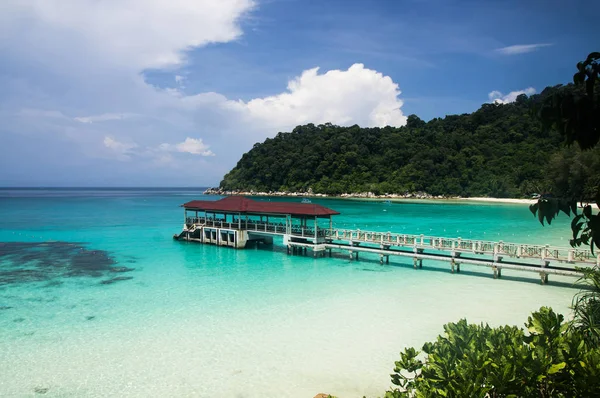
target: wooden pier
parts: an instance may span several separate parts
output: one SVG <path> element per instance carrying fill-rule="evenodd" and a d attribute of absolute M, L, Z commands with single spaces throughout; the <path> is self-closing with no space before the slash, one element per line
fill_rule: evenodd
<path fill-rule="evenodd" d="M 183 205 L 185 222 L 183 229 L 176 239 L 231 247 L 242 249 L 251 241 L 273 243 L 273 236 L 281 236 L 289 254 L 300 252 L 306 254 L 310 249 L 315 257 L 331 255 L 333 250 L 347 252 L 350 259 L 358 259 L 360 253 L 377 254 L 381 264 L 388 264 L 391 256 L 411 258 L 414 268 L 421 268 L 423 260 L 429 260 L 449 262 L 451 272 L 460 272 L 462 264 L 491 268 L 494 278 L 500 278 L 504 269 L 538 273 L 542 284 L 547 283 L 549 274 L 579 277 L 584 274 L 575 267 L 600 267 L 600 254 L 594 256 L 589 250 L 581 249 L 468 239 L 357 230 L 334 228 L 331 217 L 340 213 L 319 205 L 283 202 L 260 202 L 236 196 L 214 201 L 192 201 Z"/>

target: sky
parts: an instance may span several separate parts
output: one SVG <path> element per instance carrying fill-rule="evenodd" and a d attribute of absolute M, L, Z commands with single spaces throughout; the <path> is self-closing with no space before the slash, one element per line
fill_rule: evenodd
<path fill-rule="evenodd" d="M 550 85 L 570 82 L 577 62 L 600 47 L 595 20 L 600 13 L 600 1 L 480 0 L 2 0 L 0 12 L 0 186 L 83 187 L 217 186 L 221 179 L 254 144 L 305 123 L 365 126 L 403 126 L 411 113 L 425 120 L 475 111 L 485 102 L 511 102 L 521 93 L 532 95 Z"/>

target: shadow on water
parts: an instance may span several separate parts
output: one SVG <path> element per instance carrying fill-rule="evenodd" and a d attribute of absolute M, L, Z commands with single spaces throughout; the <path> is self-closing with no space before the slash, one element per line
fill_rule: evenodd
<path fill-rule="evenodd" d="M 391 267 L 397 268 L 414 269 L 412 262 L 402 262 L 403 258 L 390 256 L 390 263 L 381 265 L 379 259 L 372 256 L 367 257 L 367 253 L 361 252 L 359 260 L 352 260 L 352 264 L 358 266 L 357 270 L 367 272 L 389 272 Z M 522 283 L 535 284 L 540 284 L 540 280 L 535 273 L 526 273 L 522 276 L 510 275 L 503 274 L 499 280 L 499 282 L 503 280 Z M 480 277 L 493 278 L 492 268 L 472 266 L 477 269 L 465 269 L 465 264 L 461 264 L 461 269 L 457 276 L 463 275 Z M 245 249 L 247 250 L 268 251 L 278 253 L 287 254 L 287 248 L 283 246 L 275 244 L 253 244 Z M 584 285 L 576 283 L 576 278 L 573 282 L 559 281 L 553 281 L 551 274 L 548 285 L 579 290 L 586 287 Z M 451 273 L 449 263 L 445 269 L 442 265 L 438 266 L 427 265 L 427 260 L 424 260 L 424 264 L 422 268 L 414 271 L 437 272 L 447 274 Z M 331 257 L 326 253 L 325 257 L 346 261 L 344 264 L 348 265 L 349 255 L 341 252 L 337 252 L 333 251 Z M 313 258 L 313 254 L 311 250 L 307 250 L 307 254 L 291 254 L 294 256 Z M 375 266 L 372 268 L 361 267 L 361 264 L 369 264 Z M 316 259 L 324 258 L 318 255 Z M 383 267 L 378 270 L 377 267 Z"/>
<path fill-rule="evenodd" d="M 116 276 L 122 273 L 133 271 L 134 268 L 119 266 L 114 258 L 105 251 L 99 250 L 89 250 L 82 243 L 64 242 L 0 242 L 0 286 L 40 282 L 46 282 L 44 287 L 54 287 L 62 285 L 61 279 L 75 277 L 100 278 L 109 278 L 102 281 L 101 284 L 110 284 L 120 281 L 132 279 L 132 277 Z"/>

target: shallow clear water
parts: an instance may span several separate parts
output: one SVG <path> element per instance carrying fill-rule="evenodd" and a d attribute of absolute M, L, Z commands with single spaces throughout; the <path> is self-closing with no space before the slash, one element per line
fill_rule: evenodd
<path fill-rule="evenodd" d="M 0 243 L 0 294 L 0 396 L 30 396 L 36 394 L 65 397 L 102 396 L 297 397 L 311 397 L 322 391 L 345 397 L 379 396 L 390 386 L 389 375 L 400 350 L 435 338 L 444 324 L 464 317 L 473 322 L 524 324 L 528 313 L 546 304 L 565 314 L 575 291 L 572 279 L 551 277 L 551 286 L 540 286 L 536 274 L 503 271 L 503 279 L 494 280 L 489 269 L 464 266 L 461 274 L 450 274 L 448 264 L 424 261 L 423 269 L 414 270 L 409 259 L 392 259 L 389 266 L 379 266 L 378 257 L 362 253 L 359 261 L 349 261 L 346 255 L 335 258 L 288 256 L 280 246 L 240 250 L 173 241 L 173 234 L 180 231 L 184 216 L 179 204 L 202 195 L 200 190 L 7 190 L 0 190 Z M 334 225 L 343 227 L 528 243 L 547 243 L 566 247 L 570 221 L 564 217 L 551 227 L 540 227 L 524 205 L 473 204 L 444 202 L 411 202 L 393 203 L 312 199 L 341 212 Z"/>

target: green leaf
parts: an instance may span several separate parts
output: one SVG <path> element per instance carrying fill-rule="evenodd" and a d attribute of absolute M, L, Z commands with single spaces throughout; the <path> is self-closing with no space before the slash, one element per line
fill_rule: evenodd
<path fill-rule="evenodd" d="M 529 207 L 529 209 L 535 217 L 538 210 L 539 204 L 539 200 L 538 203 L 532 204 Z M 599 193 L 600 195 L 600 190 Z"/>
<path fill-rule="evenodd" d="M 560 363 L 551 365 L 548 371 L 548 374 L 553 374 L 557 373 L 563 369 L 564 367 L 565 369 L 566 363 L 564 362 L 562 362 Z"/>
<path fill-rule="evenodd" d="M 568 216 L 570 216 L 571 212 L 570 208 L 569 203 L 568 201 L 563 199 L 558 201 L 558 206 L 559 210 L 566 214 Z"/>
<path fill-rule="evenodd" d="M 573 78 L 573 82 L 576 84 L 582 84 L 585 80 L 585 73 L 581 72 L 578 72 L 574 74 Z"/>
<path fill-rule="evenodd" d="M 574 215 L 577 215 L 577 202 L 575 200 L 571 200 L 570 203 L 571 210 Z"/>
<path fill-rule="evenodd" d="M 577 224 L 578 222 L 582 217 L 582 215 L 576 215 L 571 222 L 571 229 L 573 230 Z"/>
<path fill-rule="evenodd" d="M 584 224 L 583 222 L 578 222 L 572 230 L 573 234 L 573 239 L 576 239 L 578 236 Z"/>

